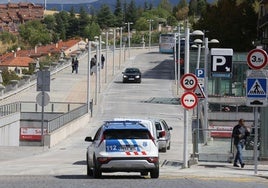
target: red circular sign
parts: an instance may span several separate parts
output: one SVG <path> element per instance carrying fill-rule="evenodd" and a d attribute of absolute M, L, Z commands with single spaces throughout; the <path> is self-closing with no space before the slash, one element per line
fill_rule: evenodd
<path fill-rule="evenodd" d="M 189 109 L 190 109 L 194 108 L 197 104 L 198 99 L 196 95 L 192 92 L 188 91 L 190 92 L 186 92 L 182 95 L 181 100 L 181 104 L 182 104 L 184 108 Z"/>
<path fill-rule="evenodd" d="M 190 73 L 183 75 L 180 81 L 181 85 L 182 86 L 184 90 L 191 91 L 193 91 L 197 86 L 198 82 L 197 78 L 194 74 Z"/>
<path fill-rule="evenodd" d="M 268 57 L 266 51 L 265 51 L 261 49 L 255 49 L 251 50 L 248 54 L 247 59 L 248 66 L 252 69 L 260 69 L 264 68 L 267 64 L 268 60 Z"/>

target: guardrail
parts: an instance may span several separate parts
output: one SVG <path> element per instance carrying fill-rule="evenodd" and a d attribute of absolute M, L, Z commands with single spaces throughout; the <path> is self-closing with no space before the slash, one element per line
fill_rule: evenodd
<path fill-rule="evenodd" d="M 53 119 L 48 121 L 48 133 L 50 133 L 62 127 L 68 123 L 88 113 L 88 108 L 87 103 L 76 103 L 56 102 L 52 102 L 54 103 L 49 103 L 45 108 L 44 113 L 59 113 L 63 114 Z M 34 102 L 29 102 L 25 101 L 27 102 L 18 102 L 7 104 L 0 106 L 0 117 L 6 116 L 10 114 L 19 112 L 22 113 L 27 113 L 36 112 L 41 113 L 41 106 Z M 90 111 L 92 114 L 92 100 L 90 103 Z"/>

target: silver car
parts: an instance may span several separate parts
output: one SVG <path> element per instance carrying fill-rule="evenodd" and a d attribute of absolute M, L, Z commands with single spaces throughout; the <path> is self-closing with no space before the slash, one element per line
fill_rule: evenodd
<path fill-rule="evenodd" d="M 165 152 L 170 149 L 171 145 L 171 131 L 173 128 L 168 126 L 168 125 L 165 120 L 161 119 L 152 119 L 156 127 L 158 134 L 158 143 L 159 151 Z"/>

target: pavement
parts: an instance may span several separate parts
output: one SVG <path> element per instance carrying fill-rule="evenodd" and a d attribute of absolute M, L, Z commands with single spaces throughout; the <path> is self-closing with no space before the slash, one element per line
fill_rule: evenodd
<path fill-rule="evenodd" d="M 257 164 L 247 163 L 244 168 L 233 167 L 232 163 L 211 161 L 197 161 L 194 157 L 189 164 L 189 168 L 183 168 L 183 164 L 182 161 L 163 161 L 161 164 L 160 173 L 160 177 L 170 178 L 187 177 L 194 177 L 202 179 L 215 178 L 225 179 L 224 178 L 232 180 L 233 178 L 238 177 L 244 181 L 256 181 L 256 177 L 260 181 L 268 182 L 268 161 L 258 161 Z M 54 79 L 53 84 L 56 84 L 59 91 L 56 95 L 52 95 L 51 98 L 58 102 L 68 100 L 68 101 L 81 102 L 86 101 L 87 97 L 88 96 L 80 94 L 85 92 L 87 89 L 73 83 L 78 81 L 82 83 L 87 82 L 85 75 L 87 74 L 86 69 L 86 64 L 79 64 L 79 74 L 71 74 L 71 67 L 67 65 L 65 69 L 55 73 L 51 78 Z M 15 160 L 21 158 L 37 155 L 50 149 L 43 147 L 25 147 L 9 146 L 11 147 L 4 146 L 0 146 L 0 165 L 5 163 L 5 161 Z M 128 58 L 121 57 L 121 64 L 119 64 L 119 56 L 115 56 L 115 65 L 113 66 L 113 60 L 111 52 L 108 58 L 106 58 L 108 69 L 107 77 L 108 83 L 105 79 L 101 80 L 102 84 L 102 90 L 106 88 L 114 76 L 115 75 L 122 71 L 123 67 L 132 61 L 133 57 L 141 53 L 148 52 L 148 49 L 134 49 Z M 32 95 L 26 95 L 22 93 L 18 93 L 0 101 L 0 105 L 7 103 L 14 102 L 17 100 L 29 100 L 36 96 L 36 92 Z M 216 149 L 220 150 L 222 145 L 218 145 L 214 146 L 209 149 L 209 152 L 213 153 Z M 91 96 L 96 94 L 94 87 L 92 87 Z M 67 93 L 65 89 L 61 88 L 64 83 L 68 89 Z M 29 90 L 35 91 L 35 86 L 30 86 Z M 76 134 L 69 136 L 69 140 L 76 136 Z M 101 69 L 101 74 L 105 74 L 105 69 Z M 94 76 L 92 76 L 91 82 L 94 83 Z M 93 107 L 98 109 L 98 104 Z M 62 147 L 59 144 L 57 148 Z M 112 70 L 115 69 L 115 74 Z M 201 151 L 203 146 L 200 146 Z"/>

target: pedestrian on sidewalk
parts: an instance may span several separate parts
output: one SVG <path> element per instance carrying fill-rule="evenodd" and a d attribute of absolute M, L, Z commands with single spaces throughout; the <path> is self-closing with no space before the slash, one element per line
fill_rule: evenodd
<path fill-rule="evenodd" d="M 105 58 L 102 53 L 101 58 L 101 69 L 105 68 L 104 67 Z"/>
<path fill-rule="evenodd" d="M 243 158 L 242 151 L 245 145 L 246 139 L 250 134 L 250 133 L 247 127 L 245 126 L 244 119 L 240 119 L 238 123 L 233 129 L 232 133 L 232 137 L 234 141 L 234 144 L 236 148 L 236 153 L 233 165 L 234 167 L 238 167 L 240 166 L 236 163 L 239 162 L 240 164 L 242 169 L 243 167 L 244 169 L 245 163 L 243 162 Z"/>
<path fill-rule="evenodd" d="M 73 56 L 72 61 L 72 65 L 71 63 L 72 67 L 72 74 L 75 70 L 75 60 Z"/>
<path fill-rule="evenodd" d="M 78 66 L 79 62 L 77 58 L 76 58 L 74 62 L 74 69 L 77 75 L 78 71 Z"/>

